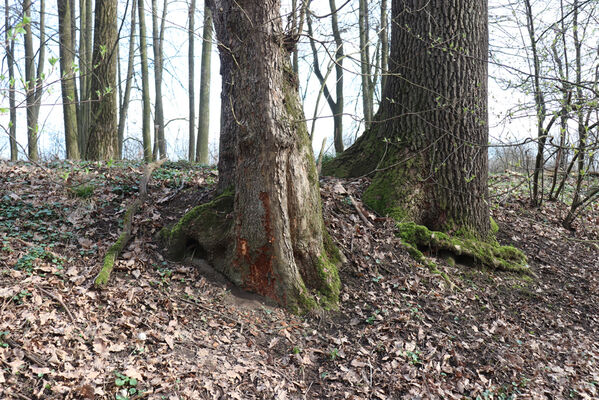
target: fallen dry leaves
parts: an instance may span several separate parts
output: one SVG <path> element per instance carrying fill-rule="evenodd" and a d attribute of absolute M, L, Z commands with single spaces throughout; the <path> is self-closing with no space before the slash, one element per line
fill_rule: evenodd
<path fill-rule="evenodd" d="M 367 180 L 346 181 L 322 179 L 325 224 L 347 259 L 340 272 L 343 284 L 341 309 L 296 317 L 253 296 L 238 296 L 235 289 L 189 262 L 173 263 L 166 261 L 153 237 L 163 225 L 176 220 L 187 209 L 207 198 L 214 171 L 174 163 L 156 172 L 149 191 L 153 200 L 135 219 L 134 238 L 120 258 L 107 289 L 98 292 L 91 286 L 104 252 L 118 233 L 123 209 L 137 193 L 135 187 L 142 170 L 139 165 L 57 164 L 45 170 L 26 164 L 0 163 L 0 399 L 140 399 L 268 399 L 341 398 L 356 399 L 418 399 L 599 398 L 598 278 L 597 209 L 584 216 L 576 234 L 558 227 L 559 204 L 550 204 L 542 210 L 529 209 L 517 196 L 493 211 L 503 243 L 516 245 L 526 252 L 539 279 L 531 281 L 509 274 L 480 270 L 462 260 L 452 267 L 438 254 L 429 254 L 459 287 L 451 292 L 442 281 L 403 252 L 392 221 L 369 212 L 359 201 Z M 83 198 L 71 195 L 59 182 L 93 184 L 93 196 Z"/>

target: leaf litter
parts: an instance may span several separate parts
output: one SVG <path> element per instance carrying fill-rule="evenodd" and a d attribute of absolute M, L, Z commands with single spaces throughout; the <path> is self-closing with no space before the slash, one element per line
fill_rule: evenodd
<path fill-rule="evenodd" d="M 0 398 L 15 399 L 307 399 L 515 399 L 574 398 L 599 398 L 598 278 L 599 261 L 598 208 L 594 205 L 582 216 L 575 232 L 566 231 L 558 225 L 565 206 L 552 202 L 540 210 L 530 208 L 518 193 L 503 198 L 491 213 L 500 226 L 499 241 L 524 249 L 537 279 L 478 268 L 461 259 L 449 264 L 443 254 L 426 253 L 458 287 L 449 290 L 442 279 L 409 257 L 397 237 L 394 221 L 373 214 L 359 201 L 368 179 L 350 181 L 327 178 L 320 181 L 326 227 L 347 259 L 340 271 L 343 286 L 339 311 L 315 311 L 298 318 L 257 296 L 242 293 L 195 260 L 174 263 L 166 260 L 154 236 L 163 225 L 175 222 L 187 209 L 209 198 L 216 175 L 214 170 L 174 162 L 155 172 L 149 187 L 150 202 L 134 219 L 134 238 L 119 259 L 107 288 L 98 292 L 92 285 L 104 252 L 118 235 L 122 212 L 137 194 L 136 186 L 143 169 L 140 164 L 54 163 L 44 169 L 24 163 L 0 163 Z M 89 185 L 92 196 L 75 195 L 59 183 Z"/>

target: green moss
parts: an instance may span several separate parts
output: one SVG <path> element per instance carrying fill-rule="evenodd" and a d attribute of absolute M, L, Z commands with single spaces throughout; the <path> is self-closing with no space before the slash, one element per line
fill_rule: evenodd
<path fill-rule="evenodd" d="M 491 233 L 494 235 L 498 233 L 499 231 L 499 227 L 495 220 L 494 221 L 493 217 L 490 217 L 490 223 Z"/>
<path fill-rule="evenodd" d="M 91 184 L 86 184 L 88 185 L 81 185 L 73 187 L 68 189 L 69 193 L 70 194 L 75 197 L 84 198 L 88 198 L 92 196 L 94 192 L 95 188 L 95 186 Z"/>
<path fill-rule="evenodd" d="M 217 197 L 213 201 L 194 207 L 189 211 L 171 228 L 165 228 L 159 233 L 169 250 L 169 256 L 175 259 L 181 259 L 184 255 L 185 249 L 188 238 L 200 233 L 201 237 L 212 236 L 226 238 L 228 232 L 231 224 L 224 216 L 233 211 L 234 192 L 230 189 Z"/>
<path fill-rule="evenodd" d="M 404 242 L 408 243 L 414 247 L 422 247 L 431 248 L 435 250 L 446 250 L 460 256 L 466 256 L 471 258 L 475 261 L 492 268 L 502 270 L 526 273 L 530 273 L 526 257 L 522 252 L 511 246 L 501 246 L 494 240 L 487 241 L 448 235 L 442 232 L 430 231 L 426 227 L 412 223 L 398 223 L 399 230 L 398 235 Z"/>

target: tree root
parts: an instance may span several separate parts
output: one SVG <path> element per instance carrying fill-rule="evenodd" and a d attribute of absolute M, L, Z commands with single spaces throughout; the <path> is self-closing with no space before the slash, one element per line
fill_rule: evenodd
<path fill-rule="evenodd" d="M 147 198 L 147 186 L 153 171 L 161 166 L 167 159 L 162 159 L 147 165 L 146 165 L 143 176 L 140 183 L 139 195 L 127 209 L 123 218 L 123 228 L 117 240 L 110 246 L 105 255 L 102 268 L 98 274 L 94 281 L 95 286 L 99 288 L 104 287 L 107 283 L 117 258 L 132 237 L 133 218 Z"/>
<path fill-rule="evenodd" d="M 418 248 L 429 248 L 438 251 L 442 250 L 451 252 L 459 256 L 463 256 L 471 259 L 475 262 L 494 269 L 526 274 L 534 276 L 527 263 L 527 258 L 522 252 L 511 246 L 501 246 L 494 239 L 486 241 L 469 238 L 456 237 L 440 232 L 431 231 L 424 226 L 411 223 L 398 223 L 399 232 L 398 235 L 404 243 L 408 245 L 408 250 L 412 256 L 418 261 L 424 257 Z"/>

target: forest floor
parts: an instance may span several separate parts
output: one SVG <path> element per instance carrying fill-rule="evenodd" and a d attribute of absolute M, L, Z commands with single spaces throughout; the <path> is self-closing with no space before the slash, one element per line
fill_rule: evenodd
<path fill-rule="evenodd" d="M 107 287 L 99 291 L 92 286 L 105 252 L 119 234 L 124 209 L 134 200 L 142 171 L 140 164 L 54 163 L 41 168 L 30 164 L 0 162 L 0 399 L 526 399 L 599 398 L 599 204 L 595 204 L 577 221 L 575 231 L 564 230 L 559 222 L 566 209 L 560 202 L 548 203 L 540 210 L 529 207 L 523 188 L 515 176 L 503 174 L 491 177 L 492 213 L 500 228 L 499 242 L 517 246 L 527 254 L 534 277 L 483 269 L 464 260 L 450 266 L 440 254 L 428 254 L 457 286 L 452 291 L 439 276 L 411 260 L 396 237 L 395 222 L 364 212 L 374 226 L 366 228 L 348 194 L 359 201 L 367 179 L 348 181 L 326 178 L 321 181 L 325 221 L 330 233 L 348 260 L 340 271 L 342 286 L 340 310 L 317 312 L 299 318 L 255 296 L 239 292 L 200 260 L 169 262 L 154 237 L 163 226 L 175 222 L 186 210 L 208 198 L 217 175 L 212 169 L 173 163 L 154 172 L 149 188 L 150 199 L 134 219 L 134 237 L 118 261 Z M 73 191 L 65 186 L 80 183 Z"/>

